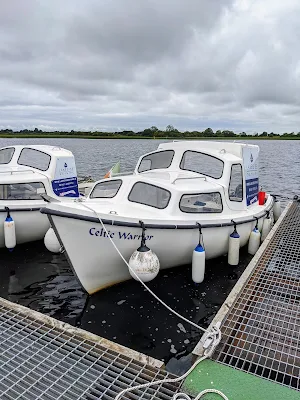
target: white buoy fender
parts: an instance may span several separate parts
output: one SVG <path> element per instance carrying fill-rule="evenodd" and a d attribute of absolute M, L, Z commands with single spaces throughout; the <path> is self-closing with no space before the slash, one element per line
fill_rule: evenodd
<path fill-rule="evenodd" d="M 160 266 L 159 260 L 156 254 L 151 250 L 145 246 L 144 248 L 141 247 L 134 252 L 130 258 L 129 263 L 130 268 L 129 269 L 130 275 L 136 280 L 138 280 L 137 276 L 144 282 L 148 282 L 152 280 L 157 276 L 159 272 Z M 133 274 L 132 269 L 134 272 Z"/>
<path fill-rule="evenodd" d="M 262 231 L 261 236 L 261 241 L 263 242 L 265 240 L 269 233 L 272 227 L 272 221 L 269 215 L 269 213 L 265 219 L 264 219 Z"/>
<path fill-rule="evenodd" d="M 160 263 L 158 258 L 156 254 L 146 246 L 145 241 L 145 228 L 144 224 L 141 220 L 140 222 L 142 229 L 142 233 L 141 244 L 139 248 L 131 255 L 129 262 L 129 272 L 132 277 L 136 280 L 140 280 L 143 282 L 148 282 L 154 279 L 158 275 L 160 267 Z"/>
<path fill-rule="evenodd" d="M 236 225 L 234 225 L 234 231 L 230 234 L 229 238 L 228 257 L 228 264 L 234 266 L 238 265 L 239 263 L 239 258 L 240 240 L 240 236 L 237 231 L 236 229 Z"/>
<path fill-rule="evenodd" d="M 4 222 L 4 239 L 6 248 L 10 251 L 12 251 L 16 245 L 16 238 L 15 223 L 13 219 L 10 215 L 9 209 L 6 206 L 7 216 Z"/>
<path fill-rule="evenodd" d="M 248 244 L 248 253 L 252 255 L 256 254 L 256 253 L 260 246 L 261 239 L 261 235 L 257 227 L 257 223 L 255 227 L 252 231 L 251 231 Z"/>
<path fill-rule="evenodd" d="M 279 201 L 275 199 L 275 201 L 273 207 L 273 212 L 275 223 L 278 220 L 281 214 L 281 205 L 280 201 Z"/>
<path fill-rule="evenodd" d="M 45 247 L 51 252 L 56 253 L 60 252 L 61 250 L 61 246 L 53 229 L 54 228 L 49 228 L 45 235 L 44 240 Z"/>
<path fill-rule="evenodd" d="M 203 282 L 205 273 L 205 250 L 203 246 L 199 243 L 196 247 L 193 252 L 192 261 L 192 279 L 195 283 L 199 283 Z"/>

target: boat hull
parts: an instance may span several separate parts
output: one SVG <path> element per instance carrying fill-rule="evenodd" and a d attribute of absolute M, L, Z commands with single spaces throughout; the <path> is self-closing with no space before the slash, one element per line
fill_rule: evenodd
<path fill-rule="evenodd" d="M 108 237 L 100 222 L 92 222 L 80 219 L 55 215 L 48 215 L 61 243 L 64 247 L 71 266 L 77 277 L 86 291 L 91 294 L 107 287 L 131 278 L 127 266 L 121 258 Z M 146 233 L 146 243 L 149 248 L 156 253 L 159 259 L 161 270 L 191 263 L 193 251 L 198 242 L 199 233 L 197 229 L 167 229 L 161 228 L 147 228 Z M 141 227 L 127 227 L 107 224 L 105 226 L 111 238 L 127 262 L 140 244 Z M 210 227 L 203 229 L 203 236 L 207 260 L 227 254 L 229 237 L 233 230 L 233 226 L 225 226 L 221 227 Z M 255 227 L 255 222 L 248 222 L 238 225 L 241 246 L 245 245 L 249 238 L 251 231 Z"/>

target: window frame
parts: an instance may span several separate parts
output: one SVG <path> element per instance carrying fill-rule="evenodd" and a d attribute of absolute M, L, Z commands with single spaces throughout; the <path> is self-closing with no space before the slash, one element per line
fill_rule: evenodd
<path fill-rule="evenodd" d="M 4 163 L 0 163 L 0 165 L 4 165 L 9 164 L 12 160 L 13 157 L 15 153 L 15 147 L 3 147 L 5 148 L 1 148 L 0 151 L 9 149 L 13 149 L 12 155 L 9 161 Z"/>
<path fill-rule="evenodd" d="M 6 184 L 0 183 L 0 187 L 2 186 L 17 185 L 21 185 L 28 184 L 28 185 L 36 183 L 41 184 L 43 187 L 45 192 L 42 194 L 46 194 L 47 196 L 47 191 L 45 185 L 42 181 L 37 181 L 33 182 L 24 182 L 4 183 Z M 20 198 L 22 199 L 15 199 L 17 198 L 10 199 L 8 198 L 4 199 L 0 199 L 0 201 L 35 201 L 39 201 L 43 200 L 42 196 L 40 199 L 31 199 L 33 198 L 26 199 Z"/>
<path fill-rule="evenodd" d="M 149 182 L 137 181 L 139 182 L 135 182 L 130 191 L 127 197 L 127 200 L 131 202 L 136 204 L 140 204 L 157 209 L 162 210 L 167 208 L 170 202 L 172 196 L 171 192 L 167 189 L 163 188 L 163 187 L 148 183 Z M 161 189 L 165 191 L 169 194 L 169 198 L 167 203 L 165 207 L 158 207 L 144 203 L 131 200 L 129 198 L 135 186 L 139 183 Z"/>
<path fill-rule="evenodd" d="M 223 177 L 224 169 L 224 161 L 219 158 L 209 154 L 194 150 L 187 150 L 183 153 L 179 166 L 179 168 L 184 171 L 188 171 L 198 173 L 199 175 L 203 175 L 209 177 L 213 179 L 220 179 Z M 202 154 L 208 157 L 214 158 L 215 159 L 221 162 L 223 166 L 222 168 L 222 172 L 220 176 L 220 177 L 217 178 L 207 174 L 201 173 L 197 171 L 189 169 L 183 168 L 182 169 L 182 165 L 184 158 L 184 157 L 187 152 Z"/>
<path fill-rule="evenodd" d="M 171 149 L 167 149 L 169 150 L 165 150 L 153 152 L 146 155 L 142 158 L 137 169 L 137 172 L 140 173 L 152 171 L 158 169 L 167 169 L 171 166 L 175 155 L 175 151 Z M 139 171 L 142 161 L 147 157 L 152 155 L 160 153 L 164 153 L 165 152 L 172 152 L 173 154 L 171 160 L 171 161 L 168 167 L 160 168 L 154 168 L 143 171 Z"/>
<path fill-rule="evenodd" d="M 96 184 L 93 189 L 89 195 L 89 198 L 92 199 L 111 199 L 115 197 L 118 193 L 123 184 L 123 180 L 121 179 L 114 179 L 107 181 L 103 181 Z M 109 197 L 91 197 L 92 193 L 93 193 L 97 186 L 103 184 L 104 184 L 109 182 L 121 182 L 121 183 L 118 189 L 114 195 Z"/>
<path fill-rule="evenodd" d="M 201 193 L 186 193 L 181 196 L 179 203 L 179 208 L 181 212 L 189 214 L 219 214 L 223 212 L 223 208 L 224 209 L 222 196 L 220 192 L 203 192 Z M 189 195 L 209 195 L 209 194 L 213 195 L 214 194 L 219 194 L 220 196 L 222 209 L 220 211 L 212 212 L 194 212 L 186 211 L 182 210 L 181 206 L 181 202 L 183 197 Z"/>
<path fill-rule="evenodd" d="M 231 165 L 230 176 L 228 188 L 228 197 L 229 201 L 233 202 L 242 203 L 244 200 L 244 186 L 243 171 L 243 167 L 241 163 L 235 163 Z M 238 165 L 241 167 L 242 179 L 242 199 L 240 200 L 232 200 L 230 197 L 230 187 L 232 175 L 232 167 Z"/>
<path fill-rule="evenodd" d="M 44 172 L 48 170 L 51 163 L 52 159 L 51 155 L 43 151 L 28 147 L 24 147 L 21 151 L 18 158 L 17 163 L 18 165 L 25 166 L 39 170 Z M 46 169 L 43 169 L 31 166 L 31 165 L 19 163 L 19 161 L 23 151 L 25 150 L 27 149 L 39 152 L 46 155 L 50 158 L 49 161 L 48 165 Z"/>

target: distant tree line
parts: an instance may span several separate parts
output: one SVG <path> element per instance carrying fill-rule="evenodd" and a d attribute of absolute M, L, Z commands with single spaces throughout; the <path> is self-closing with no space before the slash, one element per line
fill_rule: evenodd
<path fill-rule="evenodd" d="M 0 130 L 0 136 L 12 136 L 16 135 L 21 136 L 29 136 L 33 135 L 38 136 L 68 136 L 103 137 L 134 137 L 157 138 L 202 138 L 211 138 L 234 137 L 232 138 L 241 137 L 291 137 L 300 138 L 300 132 L 296 133 L 295 132 L 279 134 L 265 132 L 259 133 L 255 133 L 251 135 L 247 134 L 244 132 L 236 133 L 230 130 L 218 130 L 214 131 L 210 128 L 208 128 L 203 131 L 186 131 L 182 132 L 178 130 L 172 125 L 168 125 L 164 131 L 154 126 L 137 132 L 129 130 L 114 132 L 92 131 L 73 131 L 75 130 L 67 131 L 43 131 L 37 128 L 31 130 L 25 129 L 17 131 L 14 131 L 10 129 L 4 129 Z"/>

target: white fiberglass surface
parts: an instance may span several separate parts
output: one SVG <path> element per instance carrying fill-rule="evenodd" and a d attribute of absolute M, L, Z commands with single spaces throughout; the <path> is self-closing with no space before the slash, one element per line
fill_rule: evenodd
<path fill-rule="evenodd" d="M 163 221 L 167 223 L 190 223 L 200 221 L 204 224 L 212 222 L 224 221 L 229 222 L 232 218 L 237 220 L 251 218 L 252 216 L 264 211 L 266 207 L 270 204 L 271 199 L 268 199 L 267 203 L 263 206 L 255 205 L 244 211 L 230 211 L 219 213 L 183 213 L 175 215 L 171 214 L 168 210 L 161 210 L 134 203 L 126 203 L 122 204 L 118 203 L 111 203 L 107 201 L 93 201 L 91 200 L 85 203 L 89 208 L 93 210 L 103 218 L 107 219 L 132 221 L 135 222 L 141 219 L 156 223 Z M 72 202 L 73 203 L 58 204 L 58 209 L 61 211 L 73 214 L 91 215 L 91 211 L 84 207 L 84 204 Z"/>
<path fill-rule="evenodd" d="M 27 170 L 22 170 L 18 171 L 14 170 L 13 173 L 12 173 L 8 171 L 3 171 L 0 167 L 0 184 L 8 184 L 23 183 L 40 182 L 44 182 L 42 183 L 48 182 L 48 179 L 43 174 L 36 172 L 32 171 L 28 168 Z"/>
<path fill-rule="evenodd" d="M 40 208 L 44 207 L 47 203 L 40 197 L 36 199 L 19 199 L 3 200 L 0 199 L 0 208 L 3 209 L 3 208 L 8 206 L 10 208 L 19 209 L 17 208 L 27 209 L 36 208 Z"/>
<path fill-rule="evenodd" d="M 132 218 L 136 219 L 137 218 L 142 218 L 169 219 L 171 215 L 155 208 L 133 203 L 119 204 L 114 203 L 114 204 L 102 204 L 90 202 L 89 201 L 88 206 L 96 211 L 97 213 L 106 214 L 114 219 L 118 216 Z"/>

